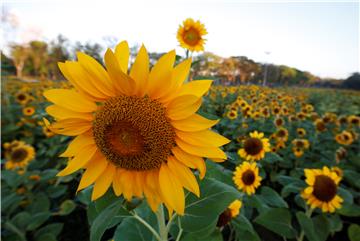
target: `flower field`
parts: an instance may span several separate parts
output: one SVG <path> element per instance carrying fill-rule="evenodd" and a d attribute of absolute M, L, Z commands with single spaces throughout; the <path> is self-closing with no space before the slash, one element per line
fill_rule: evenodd
<path fill-rule="evenodd" d="M 41 241 L 64 240 L 113 240 L 117 241 L 160 240 L 188 241 L 205 240 L 217 241 L 226 240 L 303 240 L 314 241 L 337 240 L 359 240 L 360 234 L 359 218 L 360 214 L 360 116 L 360 92 L 320 89 L 288 88 L 270 88 L 251 85 L 231 86 L 214 85 L 208 90 L 195 84 L 202 81 L 190 80 L 184 86 L 191 84 L 192 93 L 204 94 L 201 107 L 188 112 L 184 110 L 173 114 L 178 148 L 172 150 L 174 161 L 159 161 L 162 166 L 158 179 L 149 174 L 147 165 L 158 165 L 156 160 L 146 164 L 132 164 L 136 159 L 121 159 L 108 155 L 111 163 L 103 168 L 101 162 L 91 162 L 78 167 L 72 167 L 85 159 L 87 154 L 93 152 L 90 145 L 75 144 L 73 140 L 89 129 L 78 131 L 85 126 L 74 122 L 59 124 L 66 116 L 92 120 L 94 124 L 94 139 L 104 155 L 113 150 L 99 144 L 103 135 L 112 142 L 115 137 L 100 133 L 104 117 L 110 126 L 117 121 L 114 116 L 122 115 L 106 105 L 121 105 L 123 100 L 111 99 L 114 103 L 106 102 L 102 114 L 89 115 L 86 109 L 79 112 L 64 109 L 51 110 L 50 104 L 74 106 L 82 102 L 64 98 L 59 101 L 47 94 L 49 90 L 74 88 L 70 81 L 49 81 L 25 82 L 11 77 L 2 79 L 2 189 L 2 240 L 30 240 Z M 128 158 L 143 147 L 138 136 L 145 136 L 123 123 L 127 131 L 113 125 L 114 134 L 127 134 L 131 137 L 121 136 L 123 140 L 116 150 Z M 172 127 L 164 127 L 153 142 L 162 148 L 168 148 L 161 143 L 173 140 L 166 133 L 172 133 Z M 145 99 L 141 102 L 132 102 L 133 106 L 140 105 L 144 114 L 152 104 Z M 142 130 L 149 128 L 141 115 L 136 123 L 143 125 Z M 137 175 L 115 169 L 121 167 L 127 170 L 136 170 Z M 70 154 L 74 150 L 83 153 L 82 158 Z M 181 121 L 181 115 L 191 116 L 190 121 Z M 154 114 L 158 121 L 162 121 L 160 111 Z M 131 118 L 140 113 L 132 110 L 134 114 L 121 118 Z M 162 151 L 152 147 L 161 158 Z M 205 131 L 211 126 L 214 132 Z"/>

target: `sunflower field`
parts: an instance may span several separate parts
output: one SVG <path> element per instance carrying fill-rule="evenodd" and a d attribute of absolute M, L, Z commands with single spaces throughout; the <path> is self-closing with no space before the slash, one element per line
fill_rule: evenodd
<path fill-rule="evenodd" d="M 129 61 L 129 47 L 126 41 L 121 42 L 113 49 L 108 49 L 104 56 L 104 66 L 87 54 L 78 52 L 76 61 L 59 62 L 59 68 L 65 79 L 61 81 L 46 80 L 27 82 L 11 76 L 2 77 L 1 107 L 2 112 L 1 199 L 1 236 L 3 241 L 104 240 L 127 241 L 251 241 L 293 240 L 297 241 L 360 240 L 360 140 L 360 93 L 355 91 L 301 88 L 274 88 L 252 85 L 225 86 L 213 84 L 213 80 L 204 80 L 192 75 L 191 52 L 203 50 L 207 31 L 202 23 L 187 18 L 179 29 L 177 38 L 181 46 L 186 49 L 186 56 L 182 57 L 171 51 L 161 56 L 156 63 L 150 63 L 146 46 L 141 46 L 134 61 Z"/>

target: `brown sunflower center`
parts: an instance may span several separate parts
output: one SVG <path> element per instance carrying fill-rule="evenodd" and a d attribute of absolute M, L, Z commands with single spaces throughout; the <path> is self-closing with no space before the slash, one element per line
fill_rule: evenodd
<path fill-rule="evenodd" d="M 255 179 L 255 175 L 253 171 L 252 170 L 249 170 L 245 171 L 242 175 L 242 180 L 245 185 L 252 185 L 254 183 Z"/>
<path fill-rule="evenodd" d="M 277 136 L 280 137 L 285 137 L 286 135 L 286 131 L 284 130 L 280 130 L 277 132 Z"/>
<path fill-rule="evenodd" d="M 254 155 L 258 154 L 262 151 L 263 147 L 262 141 L 260 139 L 256 138 L 249 138 L 245 141 L 244 146 L 244 148 L 247 154 Z"/>
<path fill-rule="evenodd" d="M 303 148 L 305 146 L 303 141 L 298 140 L 298 141 L 295 142 L 295 146 L 298 148 Z"/>
<path fill-rule="evenodd" d="M 175 144 L 175 134 L 174 130 L 165 114 L 165 108 L 158 102 L 147 97 L 142 98 L 133 96 L 118 96 L 108 100 L 98 112 L 96 112 L 93 124 L 93 133 L 96 145 L 109 161 L 115 165 L 130 170 L 142 171 L 160 168 L 162 162 L 166 162 L 168 157 L 171 153 L 171 150 Z"/>
<path fill-rule="evenodd" d="M 190 45 L 193 46 L 197 45 L 199 41 L 201 38 L 199 33 L 198 30 L 194 29 L 195 28 L 191 28 L 185 31 L 184 32 L 183 37 L 185 42 Z"/>
<path fill-rule="evenodd" d="M 18 100 L 21 101 L 25 100 L 26 98 L 27 97 L 23 94 L 19 94 L 17 97 Z"/>
<path fill-rule="evenodd" d="M 11 160 L 14 162 L 21 162 L 27 157 L 28 153 L 26 150 L 27 149 L 20 148 L 15 150 L 11 153 Z"/>
<path fill-rule="evenodd" d="M 328 202 L 332 200 L 335 196 L 337 192 L 337 186 L 333 180 L 329 177 L 324 175 L 318 175 L 320 176 L 316 176 L 314 187 L 313 195 L 319 200 L 324 202 Z"/>

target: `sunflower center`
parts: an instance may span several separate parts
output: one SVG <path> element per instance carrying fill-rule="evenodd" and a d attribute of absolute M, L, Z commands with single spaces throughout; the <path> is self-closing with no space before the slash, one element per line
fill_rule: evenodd
<path fill-rule="evenodd" d="M 194 28 L 190 28 L 190 29 L 185 31 L 183 37 L 184 37 L 184 41 L 188 44 L 192 46 L 197 45 L 200 39 L 200 37 L 199 32 L 195 29 Z"/>
<path fill-rule="evenodd" d="M 324 202 L 328 202 L 332 200 L 335 196 L 337 192 L 337 186 L 333 180 L 329 177 L 324 175 L 320 175 L 318 176 L 317 176 L 314 184 L 314 188 L 313 195 L 319 200 Z"/>
<path fill-rule="evenodd" d="M 18 98 L 18 100 L 22 101 L 26 99 L 25 95 L 23 94 L 19 94 L 17 98 Z"/>
<path fill-rule="evenodd" d="M 301 141 L 296 141 L 295 145 L 296 145 L 297 148 L 303 148 L 304 147 L 304 143 Z"/>
<path fill-rule="evenodd" d="M 280 130 L 277 132 L 277 136 L 280 137 L 285 137 L 286 136 L 286 132 L 284 130 Z"/>
<path fill-rule="evenodd" d="M 11 160 L 14 162 L 21 162 L 27 157 L 28 153 L 25 149 L 21 148 L 14 150 L 11 154 Z"/>
<path fill-rule="evenodd" d="M 242 175 L 242 180 L 245 185 L 252 185 L 255 180 L 255 175 L 253 171 L 252 170 L 249 170 L 245 171 Z"/>
<path fill-rule="evenodd" d="M 245 152 L 251 155 L 255 155 L 261 152 L 263 148 L 263 145 L 261 140 L 257 138 L 249 138 L 245 141 L 244 146 Z"/>
<path fill-rule="evenodd" d="M 168 157 L 171 153 L 171 150 L 175 144 L 175 134 L 174 130 L 166 116 L 165 109 L 160 103 L 147 97 L 142 98 L 133 96 L 118 96 L 110 99 L 96 112 L 93 124 L 93 133 L 96 145 L 108 160 L 115 165 L 130 170 L 142 171 L 160 168 L 162 162 L 166 162 Z"/>

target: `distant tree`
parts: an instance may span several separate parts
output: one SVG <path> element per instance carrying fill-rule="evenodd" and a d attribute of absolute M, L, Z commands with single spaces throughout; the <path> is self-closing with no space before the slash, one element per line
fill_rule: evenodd
<path fill-rule="evenodd" d="M 48 44 L 42 41 L 32 41 L 29 43 L 30 49 L 30 58 L 33 69 L 33 75 L 43 77 L 47 76 L 48 72 L 48 65 L 47 67 L 48 59 Z"/>
<path fill-rule="evenodd" d="M 1 51 L 1 74 L 2 76 L 7 75 L 12 75 L 16 74 L 16 69 L 14 63 L 12 59 L 8 57 Z"/>
<path fill-rule="evenodd" d="M 74 48 L 75 52 L 79 51 L 87 54 L 96 59 L 99 63 L 103 64 L 102 53 L 103 48 L 100 44 L 96 43 L 92 43 L 88 42 L 84 45 L 79 42 L 76 42 Z"/>
<path fill-rule="evenodd" d="M 62 77 L 58 67 L 58 62 L 62 62 L 66 61 L 70 57 L 69 53 L 67 49 L 68 45 L 68 41 L 64 36 L 60 35 L 58 35 L 56 39 L 50 42 L 49 49 L 49 53 L 48 64 L 49 74 L 52 79 L 58 79 Z"/>
<path fill-rule="evenodd" d="M 21 45 L 12 45 L 10 46 L 11 50 L 11 56 L 16 69 L 16 74 L 17 78 L 22 78 L 23 74 L 23 70 L 25 65 L 25 62 L 29 57 L 30 52 L 28 47 Z"/>
<path fill-rule="evenodd" d="M 360 90 L 360 74 L 359 72 L 355 72 L 349 77 L 345 80 L 344 81 L 342 85 L 344 88 Z"/>

